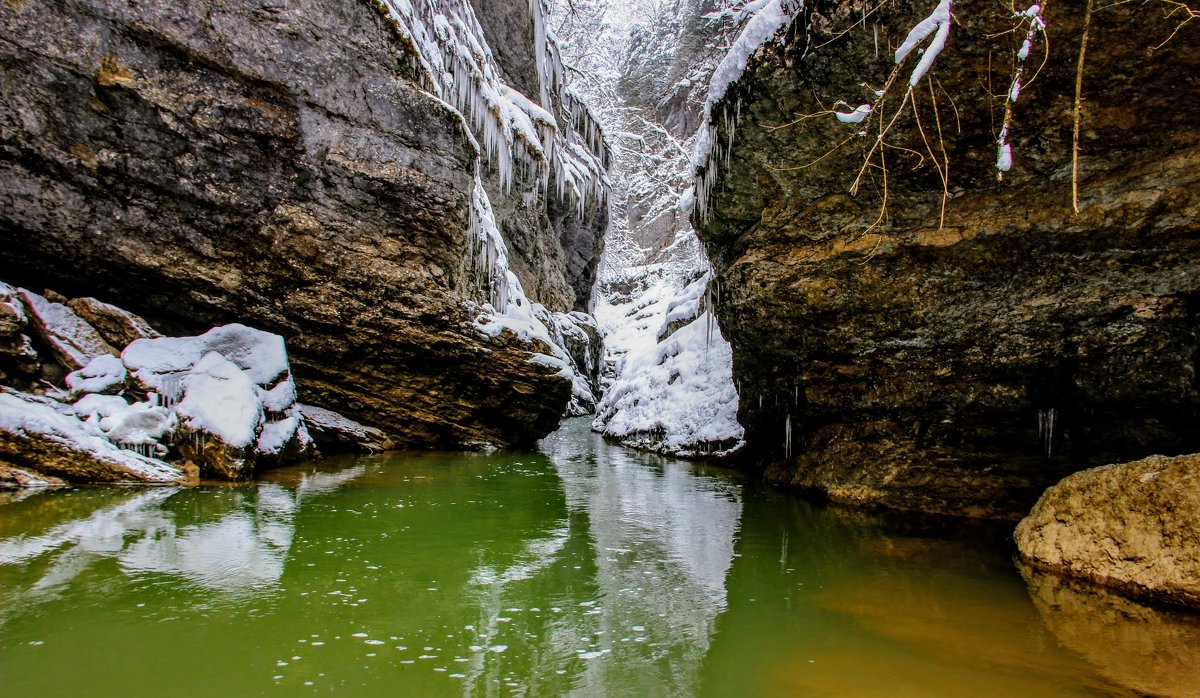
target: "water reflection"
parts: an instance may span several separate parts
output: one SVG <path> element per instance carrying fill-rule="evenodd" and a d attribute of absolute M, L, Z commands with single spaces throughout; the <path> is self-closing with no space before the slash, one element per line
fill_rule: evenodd
<path fill-rule="evenodd" d="M 197 696 L 340 691 L 353 695 L 921 696 L 1194 696 L 1200 623 L 1074 597 L 1069 589 L 1022 578 L 1013 570 L 1004 542 L 985 531 L 946 531 L 808 504 L 786 493 L 604 444 L 581 419 L 543 442 L 541 453 L 411 453 L 347 459 L 273 472 L 263 481 L 235 487 L 132 489 L 96 488 L 0 498 L 0 669 L 6 695 L 70 695 Z"/>
<path fill-rule="evenodd" d="M 582 694 L 693 695 L 695 683 L 719 614 L 726 606 L 725 577 L 732 564 L 734 543 L 741 516 L 740 485 L 732 481 L 699 476 L 686 464 L 639 455 L 605 445 L 588 428 L 586 421 L 575 421 L 542 442 L 542 449 L 558 474 L 568 514 L 546 537 L 532 540 L 508 567 L 478 566 L 471 575 L 472 592 L 480 606 L 480 645 L 485 651 L 474 655 L 464 695 L 489 695 L 497 684 L 532 689 L 563 683 L 555 676 L 568 675 L 570 691 Z M 501 626 L 529 594 L 511 587 L 565 564 L 574 572 L 577 594 L 556 608 L 547 629 L 534 642 L 533 655 L 547 659 L 534 664 L 533 673 L 518 685 L 503 672 L 505 645 L 497 644 Z M 572 550 L 570 542 L 575 540 L 584 551 Z"/>
<path fill-rule="evenodd" d="M 1029 585 L 1029 593 L 1044 623 L 1064 645 L 1078 652 L 1107 677 L 1141 695 L 1160 696 L 1164 698 L 1200 698 L 1200 625 L 1195 616 L 1141 605 L 1114 594 L 1084 586 L 1022 567 L 1021 571 Z"/>
<path fill-rule="evenodd" d="M 7 584 L 0 610 L 0 623 L 11 613 L 58 598 L 85 572 L 100 560 L 113 559 L 126 576 L 161 574 L 175 576 L 209 591 L 230 595 L 261 592 L 281 580 L 294 533 L 296 508 L 303 498 L 329 493 L 366 472 L 360 465 L 335 473 L 303 474 L 292 490 L 270 482 L 248 487 L 193 490 L 176 487 L 45 492 L 7 499 L 5 512 L 22 522 L 24 532 L 0 538 L 0 569 L 40 571 L 22 581 Z M 25 511 L 14 511 L 19 504 Z"/>

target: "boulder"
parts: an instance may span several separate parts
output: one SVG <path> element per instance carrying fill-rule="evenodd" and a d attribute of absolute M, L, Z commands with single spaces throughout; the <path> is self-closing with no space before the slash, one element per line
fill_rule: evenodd
<path fill-rule="evenodd" d="M 134 340 L 122 354 L 122 360 L 139 391 L 157 394 L 162 405 L 178 416 L 172 439 L 182 458 L 195 464 L 203 475 L 228 479 L 244 479 L 257 467 L 270 467 L 313 456 L 314 446 L 296 403 L 297 393 L 290 369 L 287 349 L 281 336 L 237 324 L 215 328 L 197 337 L 168 337 Z"/>
<path fill-rule="evenodd" d="M 360 424 L 333 411 L 312 405 L 300 404 L 298 406 L 310 433 L 317 446 L 324 452 L 329 453 L 352 451 L 371 453 L 387 450 L 392 447 L 385 434 L 380 430 Z"/>
<path fill-rule="evenodd" d="M 90 297 L 70 299 L 67 304 L 78 316 L 87 322 L 113 347 L 122 349 L 137 339 L 158 337 L 162 335 L 156 331 L 141 317 L 110 304 L 105 303 Z"/>
<path fill-rule="evenodd" d="M 207 352 L 187 373 L 182 380 L 183 397 L 176 407 L 180 422 L 175 438 L 177 447 L 183 458 L 196 464 L 204 475 L 234 480 L 248 478 L 253 472 L 255 446 L 264 421 L 263 407 L 254 383 L 246 372 L 217 352 Z"/>
<path fill-rule="evenodd" d="M 182 477 L 182 472 L 166 463 L 118 448 L 104 437 L 98 428 L 60 411 L 51 400 L 4 389 L 0 394 L 0 469 L 7 473 L 0 479 L 9 483 L 29 485 L 51 478 L 75 482 L 178 482 Z M 57 406 L 65 411 L 70 409 L 65 406 Z"/>
<path fill-rule="evenodd" d="M 1027 517 L 1020 522 L 1014 534 L 1021 560 L 1031 567 L 1114 589 L 1138 599 L 1200 609 L 1200 454 L 1175 457 L 1152 456 L 1135 462 L 1098 467 L 1073 474 L 1047 490 Z"/>
<path fill-rule="evenodd" d="M 84 367 L 67 375 L 65 381 L 73 396 L 77 398 L 87 394 L 115 394 L 124 389 L 127 377 L 127 372 L 120 358 L 108 354 L 104 354 L 94 358 Z"/>
<path fill-rule="evenodd" d="M 98 356 L 105 355 L 116 356 L 118 352 L 104 340 L 96 330 L 64 304 L 52 302 L 40 295 L 21 288 L 19 292 L 27 310 L 31 328 L 59 364 L 70 371 L 81 369 Z"/>

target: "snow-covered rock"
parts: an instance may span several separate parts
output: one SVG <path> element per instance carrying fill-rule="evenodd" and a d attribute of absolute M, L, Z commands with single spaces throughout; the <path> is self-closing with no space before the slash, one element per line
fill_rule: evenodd
<path fill-rule="evenodd" d="M 179 419 L 175 442 L 182 456 L 196 464 L 204 474 L 235 479 L 248 477 L 257 461 L 281 463 L 312 455 L 315 448 L 296 403 L 297 393 L 290 370 L 285 343 L 281 336 L 236 324 L 216 328 L 196 337 L 141 339 L 130 344 L 122 354 L 122 360 L 139 389 L 160 394 L 164 405 L 176 409 Z"/>
<path fill-rule="evenodd" d="M 593 429 L 626 445 L 678 456 L 695 457 L 726 455 L 741 446 L 744 432 L 737 420 L 738 397 L 732 381 L 732 352 L 709 313 L 705 312 L 662 342 L 630 351 L 622 360 L 617 378 L 607 391 L 598 409 Z"/>
<path fill-rule="evenodd" d="M 180 393 L 182 375 L 197 364 L 207 353 L 216 352 L 247 373 L 252 381 L 265 389 L 273 388 L 280 380 L 290 380 L 290 371 L 285 343 L 281 336 L 238 324 L 232 324 L 215 328 L 197 337 L 166 337 L 136 340 L 121 353 L 121 359 L 140 387 L 167 396 Z"/>
<path fill-rule="evenodd" d="M 31 327 L 41 340 L 47 345 L 57 361 L 69 370 L 75 370 L 85 367 L 92 359 L 102 355 L 117 355 L 116 351 L 104 340 L 96 330 L 67 306 L 60 303 L 52 302 L 40 295 L 26 289 L 18 290 L 28 312 Z"/>
<path fill-rule="evenodd" d="M 69 415 L 70 407 L 63 405 L 56 407 L 48 399 L 4 389 L 0 394 L 0 464 L 25 472 L 35 473 L 34 479 L 49 477 L 94 482 L 176 482 L 183 476 L 180 470 L 161 461 L 121 449 L 105 438 L 99 427 Z"/>
<path fill-rule="evenodd" d="M 179 416 L 178 447 L 185 458 L 197 464 L 202 472 L 232 479 L 241 479 L 252 473 L 254 446 L 264 421 L 264 411 L 256 386 L 245 371 L 217 352 L 208 352 L 191 368 L 182 380 L 183 396 L 176 409 Z"/>
<path fill-rule="evenodd" d="M 104 354 L 94 358 L 84 367 L 67 375 L 65 380 L 73 395 L 78 396 L 89 394 L 114 394 L 124 389 L 127 376 L 125 366 L 118 357 L 108 354 Z"/>
<path fill-rule="evenodd" d="M 178 458 L 186 467 L 217 478 L 240 479 L 248 476 L 257 465 L 277 465 L 312 456 L 316 450 L 300 411 L 283 338 L 241 325 L 227 325 L 195 337 L 137 339 L 118 357 L 103 353 L 66 377 L 70 392 L 52 391 L 45 397 L 6 390 L 7 437 L 11 459 L 0 449 L 0 465 L 10 468 L 0 474 L 0 484 L 34 486 L 45 475 L 71 481 L 155 480 L 167 472 L 175 480 L 181 472 L 159 459 Z M 77 467 L 66 464 L 72 454 L 85 453 Z M 73 404 L 58 401 L 69 398 Z"/>

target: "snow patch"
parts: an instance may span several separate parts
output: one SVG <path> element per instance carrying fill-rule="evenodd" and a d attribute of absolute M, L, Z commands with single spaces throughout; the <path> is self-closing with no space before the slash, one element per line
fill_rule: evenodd
<path fill-rule="evenodd" d="M 732 381 L 732 349 L 718 331 L 710 333 L 714 319 L 706 312 L 659 344 L 633 351 L 625 356 L 618 380 L 607 390 L 592 428 L 627 444 L 681 456 L 720 455 L 740 447 L 745 432 L 737 420 L 738 397 Z"/>
<path fill-rule="evenodd" d="M 108 354 L 104 354 L 94 358 L 84 367 L 67 375 L 65 381 L 73 394 L 79 395 L 89 393 L 105 393 L 123 388 L 127 377 L 127 373 L 125 367 L 119 358 Z"/>

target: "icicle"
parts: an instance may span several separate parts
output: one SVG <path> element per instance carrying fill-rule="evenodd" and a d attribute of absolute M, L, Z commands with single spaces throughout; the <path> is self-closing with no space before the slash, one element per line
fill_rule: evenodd
<path fill-rule="evenodd" d="M 785 425 L 785 457 L 790 458 L 792 454 L 792 425 L 790 413 L 786 416 Z"/>
<path fill-rule="evenodd" d="M 1039 439 L 1041 439 L 1045 447 L 1047 459 L 1052 456 L 1053 441 L 1056 416 L 1056 408 L 1050 408 L 1046 410 L 1039 410 L 1037 415 L 1038 419 Z"/>

